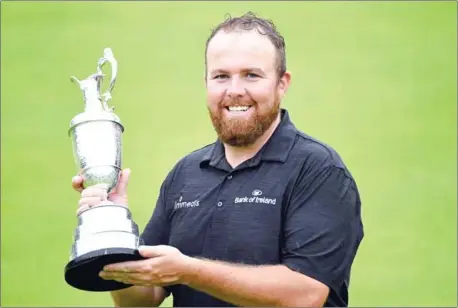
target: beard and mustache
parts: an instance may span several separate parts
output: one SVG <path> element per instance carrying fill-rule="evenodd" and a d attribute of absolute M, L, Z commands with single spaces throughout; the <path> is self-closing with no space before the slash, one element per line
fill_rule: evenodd
<path fill-rule="evenodd" d="M 254 144 L 266 131 L 272 124 L 278 116 L 280 112 L 280 101 L 279 97 L 275 97 L 273 105 L 269 106 L 261 106 L 256 102 L 252 100 L 248 101 L 239 99 L 228 99 L 220 102 L 216 110 L 208 109 L 212 123 L 220 141 L 229 145 L 236 147 L 242 147 Z M 228 118 L 224 114 L 226 107 L 231 106 L 236 106 L 239 105 L 249 105 L 252 113 L 249 118 L 240 118 L 236 117 L 232 118 Z"/>

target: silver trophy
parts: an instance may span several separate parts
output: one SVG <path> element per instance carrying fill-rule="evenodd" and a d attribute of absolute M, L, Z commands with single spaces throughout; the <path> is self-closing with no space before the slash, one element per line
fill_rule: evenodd
<path fill-rule="evenodd" d="M 119 118 L 108 105 L 117 78 L 117 62 L 110 48 L 105 48 L 103 57 L 98 61 L 96 73 L 81 81 L 74 77 L 70 79 L 77 84 L 82 92 L 85 105 L 84 111 L 73 118 L 70 123 L 69 135 L 72 140 L 74 158 L 77 168 L 84 180 L 82 186 L 87 187 L 98 184 L 104 186 L 109 193 L 116 185 L 121 172 L 122 156 L 122 135 L 124 128 Z M 140 239 L 138 227 L 131 217 L 131 213 L 127 207 L 122 205 L 107 203 L 89 209 L 79 214 L 69 263 L 65 266 L 65 279 L 68 284 L 78 289 L 89 291 L 110 291 L 130 287 L 125 284 L 100 278 L 99 273 L 105 265 L 118 262 L 143 259 L 138 252 Z M 111 79 L 107 90 L 101 94 L 104 75 L 102 69 L 107 62 L 111 67 Z"/>

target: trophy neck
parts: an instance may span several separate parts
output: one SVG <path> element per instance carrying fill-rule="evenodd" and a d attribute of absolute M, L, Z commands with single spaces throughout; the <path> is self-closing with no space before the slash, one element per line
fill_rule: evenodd
<path fill-rule="evenodd" d="M 104 109 L 101 101 L 96 94 L 86 95 L 88 94 L 87 92 L 84 98 L 85 102 L 84 112 L 89 114 L 94 113 L 103 113 Z"/>

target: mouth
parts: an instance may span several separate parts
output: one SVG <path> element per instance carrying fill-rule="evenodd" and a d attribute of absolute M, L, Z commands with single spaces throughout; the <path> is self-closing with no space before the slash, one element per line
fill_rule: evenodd
<path fill-rule="evenodd" d="M 228 113 L 242 113 L 247 111 L 252 107 L 250 106 L 229 106 L 224 108 L 230 112 Z"/>

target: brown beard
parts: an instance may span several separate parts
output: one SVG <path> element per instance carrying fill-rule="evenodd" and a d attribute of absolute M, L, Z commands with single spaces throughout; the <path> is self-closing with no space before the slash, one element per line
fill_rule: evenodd
<path fill-rule="evenodd" d="M 229 145 L 236 147 L 241 147 L 254 144 L 266 131 L 272 124 L 278 116 L 280 111 L 280 100 L 276 98 L 272 107 L 264 111 L 260 111 L 257 104 L 253 102 L 250 104 L 253 109 L 254 113 L 248 120 L 228 119 L 223 118 L 224 106 L 231 106 L 238 105 L 238 100 L 226 101 L 222 102 L 216 111 L 209 110 L 210 117 L 216 132 L 220 141 Z"/>

